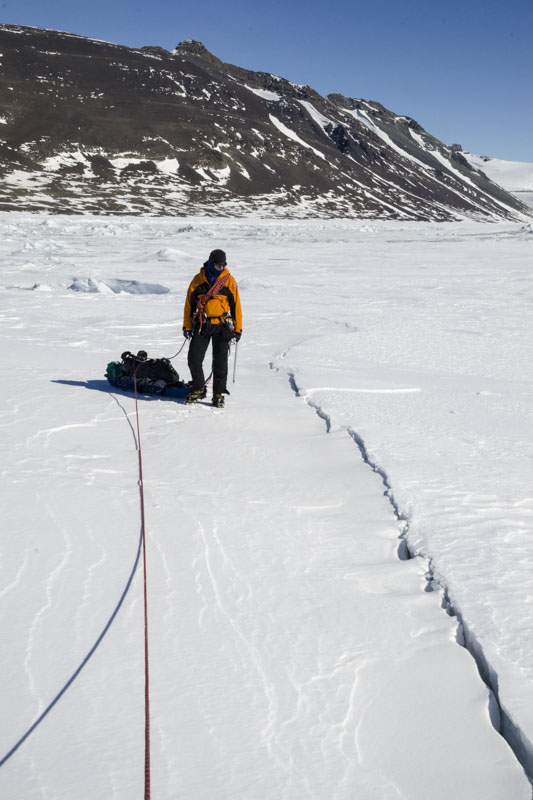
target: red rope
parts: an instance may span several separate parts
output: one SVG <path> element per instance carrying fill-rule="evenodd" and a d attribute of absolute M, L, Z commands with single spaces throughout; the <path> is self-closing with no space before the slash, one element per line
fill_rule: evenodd
<path fill-rule="evenodd" d="M 138 405 L 136 372 L 134 376 L 135 403 L 138 447 L 139 469 L 139 482 L 141 517 L 143 562 L 144 586 L 144 645 L 145 667 L 145 768 L 144 800 L 150 800 L 151 794 L 151 772 L 150 749 L 150 714 L 149 691 L 149 662 L 148 639 L 148 620 L 147 587 L 146 540 L 146 529 L 145 522 L 142 459 L 142 451 L 140 433 Z"/>
<path fill-rule="evenodd" d="M 172 356 L 169 357 L 169 360 L 173 360 L 175 358 L 180 354 L 188 340 L 186 338 L 184 342 L 182 345 L 177 352 L 177 353 Z"/>

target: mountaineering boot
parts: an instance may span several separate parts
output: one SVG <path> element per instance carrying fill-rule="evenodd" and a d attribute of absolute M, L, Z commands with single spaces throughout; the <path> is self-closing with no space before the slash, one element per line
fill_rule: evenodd
<path fill-rule="evenodd" d="M 186 404 L 191 404 L 206 397 L 206 388 L 202 386 L 202 388 L 195 390 L 190 391 L 188 395 L 186 396 L 185 401 Z"/>
<path fill-rule="evenodd" d="M 212 399 L 212 405 L 218 408 L 223 408 L 225 404 L 225 399 L 223 394 L 215 394 Z"/>

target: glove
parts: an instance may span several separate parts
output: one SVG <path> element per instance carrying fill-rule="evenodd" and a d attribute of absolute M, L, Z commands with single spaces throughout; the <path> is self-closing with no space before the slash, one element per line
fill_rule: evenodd
<path fill-rule="evenodd" d="M 240 331 L 239 333 L 235 333 L 234 336 L 236 342 L 239 342 L 241 338 L 242 334 Z"/>
<path fill-rule="evenodd" d="M 183 331 L 183 336 L 187 339 L 193 338 L 192 337 L 192 331 L 184 328 Z"/>

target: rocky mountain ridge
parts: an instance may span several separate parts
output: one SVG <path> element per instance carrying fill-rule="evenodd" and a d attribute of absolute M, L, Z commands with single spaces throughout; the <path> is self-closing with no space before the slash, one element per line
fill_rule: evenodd
<path fill-rule="evenodd" d="M 1 75 L 0 80 L 0 209 L 62 212 L 241 215 L 255 212 L 267 216 L 384 218 L 413 220 L 484 219 L 523 219 L 529 209 L 489 179 L 458 152 L 429 135 L 415 120 L 392 113 L 378 103 L 332 94 L 328 97 L 269 73 L 253 72 L 221 61 L 198 42 L 184 41 L 172 52 L 156 46 L 135 49 L 62 32 L 0 24 Z"/>

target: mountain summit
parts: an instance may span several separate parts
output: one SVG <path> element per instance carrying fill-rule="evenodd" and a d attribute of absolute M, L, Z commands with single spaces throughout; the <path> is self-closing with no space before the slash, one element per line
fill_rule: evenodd
<path fill-rule="evenodd" d="M 197 41 L 182 41 L 172 52 L 156 46 L 134 49 L 62 32 L 0 24 L 0 49 L 3 69 L 0 79 L 0 208 L 32 211 L 177 214 L 198 212 L 215 215 L 233 215 L 257 211 L 267 216 L 326 217 L 330 216 L 426 220 L 522 218 L 527 208 L 490 180 L 459 153 L 440 142 L 410 118 L 390 112 L 378 103 L 332 94 L 324 98 L 308 86 L 300 86 L 272 74 L 249 71 L 221 61 Z"/>

